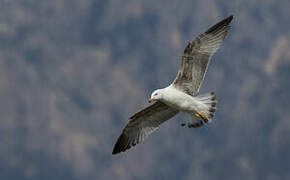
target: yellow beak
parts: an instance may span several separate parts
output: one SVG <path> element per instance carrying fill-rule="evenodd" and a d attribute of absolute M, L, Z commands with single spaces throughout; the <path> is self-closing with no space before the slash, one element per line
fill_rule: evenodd
<path fill-rule="evenodd" d="M 147 101 L 150 103 L 154 101 L 154 100 L 155 99 L 151 98 Z"/>

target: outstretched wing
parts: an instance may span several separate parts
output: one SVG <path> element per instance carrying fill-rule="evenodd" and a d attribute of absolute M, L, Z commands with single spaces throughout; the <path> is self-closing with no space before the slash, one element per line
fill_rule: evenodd
<path fill-rule="evenodd" d="M 178 73 L 173 83 L 176 88 L 188 94 L 192 95 L 198 92 L 204 77 L 209 61 L 211 57 L 216 51 L 220 46 L 225 38 L 230 28 L 229 24 L 232 20 L 234 16 L 229 16 L 229 17 L 221 21 L 207 30 L 206 32 L 200 35 L 194 40 L 188 44 L 184 51 Z"/>
<path fill-rule="evenodd" d="M 161 124 L 172 117 L 178 113 L 178 110 L 173 109 L 170 107 L 161 102 L 157 102 L 142 110 L 131 117 L 123 130 L 116 143 L 113 150 L 112 154 L 116 154 L 122 152 L 123 152 L 141 142 L 150 134 L 157 129 L 158 129 L 159 125 Z"/>

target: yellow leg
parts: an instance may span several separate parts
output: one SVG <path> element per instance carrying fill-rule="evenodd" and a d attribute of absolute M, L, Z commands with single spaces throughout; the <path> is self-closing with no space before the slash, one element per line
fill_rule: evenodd
<path fill-rule="evenodd" d="M 201 118 L 200 114 L 199 113 L 195 113 L 195 115 L 197 118 Z"/>
<path fill-rule="evenodd" d="M 196 112 L 195 115 L 197 118 L 202 118 L 207 124 L 208 120 L 207 117 L 201 113 L 200 112 Z"/>

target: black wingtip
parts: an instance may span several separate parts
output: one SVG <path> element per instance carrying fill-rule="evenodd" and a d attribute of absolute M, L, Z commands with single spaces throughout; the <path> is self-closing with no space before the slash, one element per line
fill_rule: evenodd
<path fill-rule="evenodd" d="M 113 151 L 112 150 L 112 155 L 114 155 L 120 153 L 120 151 L 118 148 L 117 149 L 115 144 Z"/>
<path fill-rule="evenodd" d="M 116 155 L 117 154 L 121 152 L 114 151 L 113 150 L 112 155 Z"/>
<path fill-rule="evenodd" d="M 231 22 L 232 21 L 234 16 L 232 15 L 230 15 L 230 16 L 224 19 L 216 24 L 210 28 L 205 32 L 205 33 L 209 34 L 207 33 L 212 33 L 216 31 L 222 27 L 228 26 Z"/>
<path fill-rule="evenodd" d="M 120 153 L 120 152 L 119 148 L 116 147 L 116 143 L 113 149 L 112 154 L 113 155 Z"/>
<path fill-rule="evenodd" d="M 118 153 L 122 152 L 123 147 L 122 144 L 123 144 L 122 141 L 124 135 L 122 133 L 117 140 L 117 141 L 114 146 L 112 153 L 112 155 L 118 154 Z"/>
<path fill-rule="evenodd" d="M 233 17 L 235 16 L 231 15 L 229 16 L 223 20 L 222 19 L 221 24 L 225 23 L 224 24 L 224 26 L 228 25 L 233 19 Z"/>

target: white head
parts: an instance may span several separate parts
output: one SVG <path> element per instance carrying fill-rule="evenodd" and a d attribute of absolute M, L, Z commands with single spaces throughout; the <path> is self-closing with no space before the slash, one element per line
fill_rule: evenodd
<path fill-rule="evenodd" d="M 163 89 L 158 89 L 152 92 L 154 93 L 151 94 L 151 98 L 149 99 L 149 103 L 150 103 L 156 100 L 161 100 L 163 97 Z"/>

